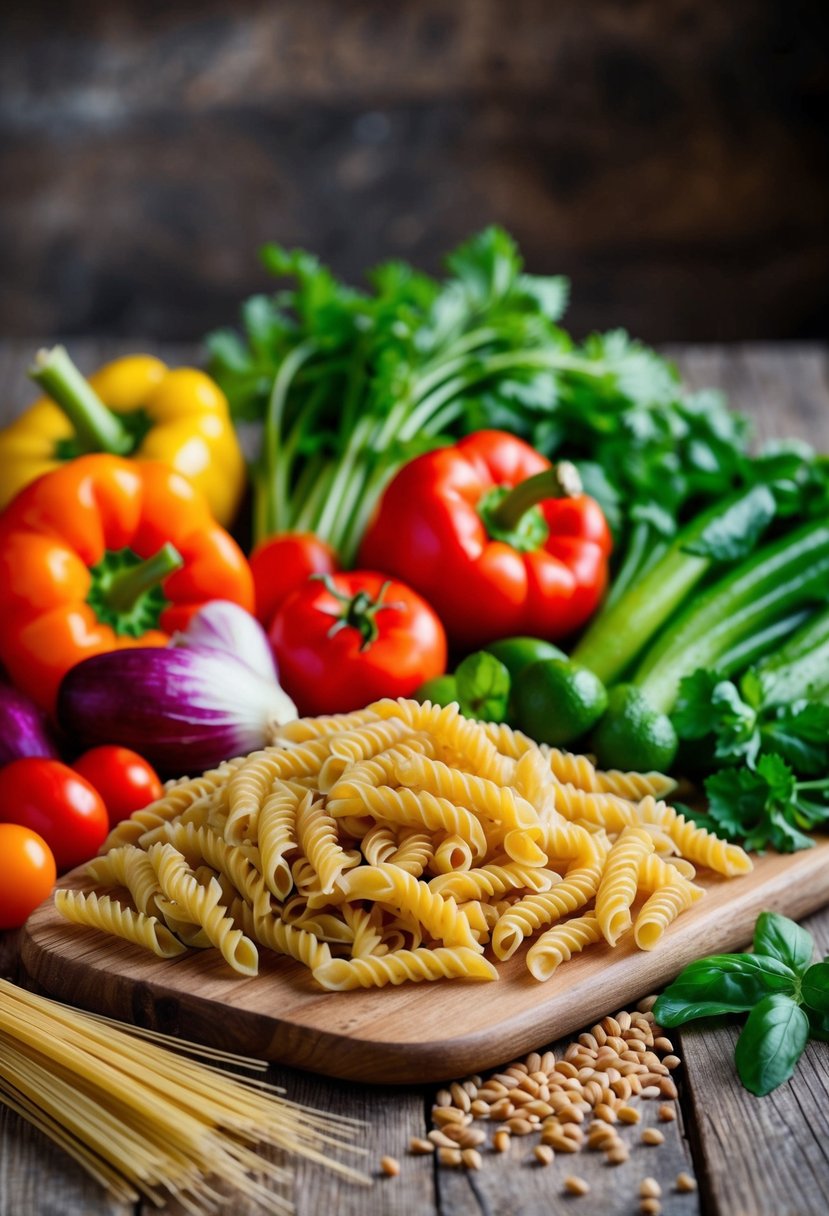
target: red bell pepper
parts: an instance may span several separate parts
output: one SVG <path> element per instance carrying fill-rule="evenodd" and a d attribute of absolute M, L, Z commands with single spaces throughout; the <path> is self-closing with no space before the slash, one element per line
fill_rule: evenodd
<path fill-rule="evenodd" d="M 469 648 L 506 636 L 523 634 L 553 639 L 572 633 L 594 613 L 604 592 L 612 543 L 608 525 L 597 502 L 583 493 L 575 467 L 564 461 L 555 468 L 525 442 L 505 432 L 486 430 L 470 435 L 453 446 L 426 453 L 405 466 L 387 488 L 362 543 L 360 565 L 381 570 L 405 580 L 434 606 L 455 646 Z"/>

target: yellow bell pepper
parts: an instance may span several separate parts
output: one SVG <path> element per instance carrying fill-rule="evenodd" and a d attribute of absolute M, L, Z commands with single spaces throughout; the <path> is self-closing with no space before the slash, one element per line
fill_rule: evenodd
<path fill-rule="evenodd" d="M 62 346 L 39 352 L 30 374 L 47 393 L 11 424 L 0 430 L 0 508 L 4 507 L 26 484 L 68 459 L 87 452 L 105 452 L 164 462 L 188 478 L 206 497 L 216 520 L 224 526 L 230 525 L 239 505 L 245 482 L 245 464 L 223 392 L 204 372 L 191 368 L 169 369 L 159 358 L 138 353 L 107 363 L 86 381 L 77 369 Z"/>

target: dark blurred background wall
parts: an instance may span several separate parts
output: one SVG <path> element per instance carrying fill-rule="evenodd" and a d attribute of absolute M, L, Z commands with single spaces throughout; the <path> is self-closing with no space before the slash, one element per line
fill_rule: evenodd
<path fill-rule="evenodd" d="M 241 297 L 268 284 L 255 252 L 266 238 L 312 247 L 346 277 L 387 256 L 403 256 L 435 270 L 444 251 L 477 227 L 496 219 L 517 235 L 532 269 L 569 273 L 575 284 L 569 322 L 577 332 L 621 324 L 649 340 L 825 336 L 829 301 L 826 0 L 370 0 L 159 0 L 44 3 L 4 0 L 0 57 L 2 172 L 0 176 L 0 332 L 70 335 L 90 331 L 190 338 L 234 318 Z"/>

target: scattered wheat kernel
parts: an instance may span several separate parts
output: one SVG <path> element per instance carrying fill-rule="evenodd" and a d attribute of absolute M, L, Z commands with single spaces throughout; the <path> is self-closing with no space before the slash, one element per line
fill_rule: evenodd
<path fill-rule="evenodd" d="M 452 1100 L 451 1095 L 448 1090 L 442 1089 L 437 1092 L 435 1099 L 435 1105 L 439 1107 L 448 1107 L 452 1105 Z"/>
<path fill-rule="evenodd" d="M 396 1158 L 389 1156 L 383 1156 L 380 1161 L 380 1169 L 385 1176 L 392 1177 L 397 1177 L 400 1173 L 400 1164 Z"/>
<path fill-rule="evenodd" d="M 467 1079 L 462 1082 L 462 1087 L 472 1100 L 477 1096 L 478 1089 L 480 1086 L 480 1080 L 477 1085 L 472 1079 Z"/>
<path fill-rule="evenodd" d="M 439 1126 L 444 1126 L 454 1123 L 462 1124 L 464 1120 L 464 1112 L 455 1107 L 433 1107 L 432 1114 L 433 1122 Z"/>
<path fill-rule="evenodd" d="M 631 1025 L 631 1015 L 627 1010 L 617 1013 L 616 1017 L 616 1021 L 623 1033 L 629 1029 Z"/>
<path fill-rule="evenodd" d="M 453 1146 L 451 1148 L 443 1147 L 438 1147 L 438 1160 L 441 1165 L 452 1167 L 460 1166 L 462 1160 L 462 1156 L 460 1148 Z"/>
<path fill-rule="evenodd" d="M 658 1098 L 661 1092 L 660 1087 L 656 1085 L 647 1085 L 642 1088 L 640 1095 L 641 1098 L 647 1100 Z"/>
<path fill-rule="evenodd" d="M 652 1177 L 648 1176 L 641 1180 L 639 1188 L 639 1195 L 643 1198 L 658 1198 L 662 1196 L 662 1191 L 658 1182 Z"/>
<path fill-rule="evenodd" d="M 555 1053 L 551 1051 L 546 1051 L 541 1055 L 540 1067 L 540 1071 L 544 1071 L 545 1073 L 549 1074 L 554 1067 L 556 1062 Z"/>
<path fill-rule="evenodd" d="M 595 1108 L 595 1113 L 598 1119 L 611 1124 L 616 1122 L 618 1118 L 617 1112 L 605 1103 L 599 1103 Z"/>
<path fill-rule="evenodd" d="M 651 1197 L 640 1200 L 639 1210 L 642 1216 L 661 1216 L 662 1208 L 659 1198 Z"/>
<path fill-rule="evenodd" d="M 459 1124 L 448 1124 L 443 1130 L 446 1137 L 452 1142 L 458 1144 L 462 1141 L 466 1134 L 468 1129 Z"/>
<path fill-rule="evenodd" d="M 656 1049 L 666 1053 L 673 1053 L 674 1048 L 671 1040 L 664 1036 L 660 1036 L 654 1039 L 654 1046 Z"/>
<path fill-rule="evenodd" d="M 478 1074 L 474 1074 L 467 1080 L 477 1088 L 480 1088 L 483 1083 L 481 1076 Z"/>
<path fill-rule="evenodd" d="M 660 1145 L 664 1143 L 664 1135 L 660 1130 L 654 1127 L 644 1129 L 641 1138 L 643 1144 L 650 1145 Z"/>
<path fill-rule="evenodd" d="M 676 1120 L 676 1113 L 674 1107 L 668 1104 L 664 1103 L 659 1106 L 657 1114 L 660 1121 L 665 1122 L 672 1122 Z"/>
<path fill-rule="evenodd" d="M 512 1134 L 520 1136 L 530 1134 L 533 1130 L 533 1124 L 527 1120 L 519 1116 L 514 1116 L 508 1120 L 508 1128 Z"/>
<path fill-rule="evenodd" d="M 653 1008 L 658 998 L 656 994 L 647 996 L 638 1002 L 636 1009 L 641 1013 L 649 1012 Z"/>
<path fill-rule="evenodd" d="M 485 1118 L 489 1115 L 490 1109 L 490 1104 L 479 1099 L 475 1099 L 471 1104 L 470 1113 L 477 1118 Z"/>
<path fill-rule="evenodd" d="M 619 1120 L 624 1123 L 631 1124 L 635 1124 L 639 1122 L 641 1117 L 638 1110 L 629 1106 L 622 1106 L 617 1112 Z"/>
<path fill-rule="evenodd" d="M 436 1147 L 454 1148 L 455 1144 L 443 1131 L 437 1130 L 432 1130 L 427 1133 L 427 1137 Z"/>
<path fill-rule="evenodd" d="M 686 1172 L 680 1172 L 675 1181 L 675 1189 L 680 1192 L 685 1193 L 693 1192 L 697 1190 L 697 1184 L 694 1178 Z"/>
<path fill-rule="evenodd" d="M 540 1070 L 541 1066 L 541 1055 L 537 1052 L 531 1052 L 526 1058 L 525 1062 L 529 1073 L 531 1074 Z"/>
<path fill-rule="evenodd" d="M 450 1092 L 455 1106 L 465 1113 L 469 1111 L 471 1104 L 470 1096 L 462 1086 L 454 1081 L 450 1087 Z"/>
<path fill-rule="evenodd" d="M 482 1159 L 480 1154 L 475 1147 L 470 1147 L 462 1150 L 462 1163 L 466 1168 L 476 1170 L 480 1169 L 482 1165 Z"/>
<path fill-rule="evenodd" d="M 547 1166 L 551 1164 L 554 1158 L 554 1152 L 552 1148 L 545 1144 L 537 1144 L 533 1150 L 533 1155 L 538 1163 L 542 1166 Z"/>
<path fill-rule="evenodd" d="M 434 1153 L 435 1149 L 435 1144 L 431 1141 L 427 1139 L 415 1138 L 410 1139 L 409 1149 L 410 1153 L 417 1155 L 425 1155 Z"/>
<path fill-rule="evenodd" d="M 588 1194 L 590 1190 L 589 1184 L 582 1178 L 578 1176 L 568 1175 L 564 1180 L 563 1185 L 566 1192 L 572 1195 L 582 1196 Z"/>
<path fill-rule="evenodd" d="M 510 1136 L 508 1131 L 503 1129 L 496 1132 L 493 1138 L 493 1150 L 499 1153 L 504 1153 L 509 1150 L 510 1142 Z"/>
<path fill-rule="evenodd" d="M 678 1095 L 677 1087 L 673 1081 L 669 1078 L 662 1078 L 659 1087 L 660 1093 L 664 1096 L 669 1098 L 676 1099 Z"/>
<path fill-rule="evenodd" d="M 679 1067 L 681 1060 L 676 1055 L 671 1054 L 664 1056 L 662 1062 L 665 1067 L 672 1071 Z"/>
<path fill-rule="evenodd" d="M 629 1157 L 629 1153 L 625 1145 L 619 1142 L 608 1148 L 606 1152 L 606 1159 L 609 1164 L 614 1165 L 619 1165 L 628 1161 Z"/>

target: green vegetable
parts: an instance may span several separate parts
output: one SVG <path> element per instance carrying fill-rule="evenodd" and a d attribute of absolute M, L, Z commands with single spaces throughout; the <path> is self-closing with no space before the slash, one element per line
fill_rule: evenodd
<path fill-rule="evenodd" d="M 742 1085 L 759 1096 L 766 1095 L 790 1078 L 810 1036 L 823 1039 L 829 1032 L 829 963 L 812 964 L 814 945 L 811 935 L 792 921 L 774 912 L 763 912 L 755 925 L 754 954 L 715 955 L 688 965 L 658 999 L 653 1012 L 657 1021 L 668 1028 L 696 1018 L 731 1013 L 749 1013 L 735 1049 L 735 1062 Z"/>
<path fill-rule="evenodd" d="M 542 659 L 554 659 L 567 660 L 564 652 L 551 643 L 541 639 L 521 636 L 517 637 L 501 639 L 487 645 L 485 649 L 503 663 L 513 680 L 530 664 Z"/>
<path fill-rule="evenodd" d="M 514 703 L 517 726 L 538 742 L 559 746 L 566 745 L 589 731 L 602 715 L 607 707 L 607 693 L 601 681 L 587 669 L 567 659 L 539 659 L 522 669 L 514 687 Z"/>
<path fill-rule="evenodd" d="M 514 242 L 499 228 L 489 228 L 464 244 L 447 259 L 448 277 L 439 282 L 400 262 L 382 265 L 369 276 L 369 289 L 361 292 L 341 283 L 310 254 L 270 245 L 262 252 L 267 269 L 291 283 L 272 296 L 254 296 L 243 307 L 244 337 L 222 330 L 207 337 L 211 371 L 229 397 L 235 417 L 265 421 L 262 451 L 253 471 L 255 539 L 276 531 L 309 530 L 331 542 L 348 564 L 386 483 L 409 457 L 452 436 L 489 426 L 512 430 L 552 458 L 561 451 L 592 466 L 585 479 L 641 554 L 647 556 L 655 529 L 673 530 L 678 511 L 687 500 L 720 498 L 738 478 L 747 427 L 715 394 L 683 395 L 673 366 L 620 331 L 592 336 L 578 346 L 558 324 L 568 296 L 566 280 L 525 274 Z"/>
<path fill-rule="evenodd" d="M 806 525 L 757 551 L 754 555 L 694 599 L 667 628 L 641 660 L 633 679 L 653 707 L 668 712 L 675 702 L 682 678 L 701 668 L 716 669 L 721 656 L 739 642 L 751 637 L 785 614 L 825 599 L 829 585 L 829 522 L 817 521 Z"/>
<path fill-rule="evenodd" d="M 678 741 L 670 718 L 654 709 L 642 692 L 632 685 L 618 685 L 608 693 L 607 711 L 592 734 L 591 745 L 603 767 L 663 772 L 667 772 L 675 759 Z"/>
<path fill-rule="evenodd" d="M 478 651 L 469 655 L 459 664 L 454 675 L 461 712 L 468 716 L 482 721 L 503 722 L 506 717 L 511 687 L 510 674 L 506 666 L 491 654 L 485 651 Z"/>
<path fill-rule="evenodd" d="M 732 498 L 725 507 L 719 502 L 692 520 L 674 539 L 663 556 L 622 595 L 596 616 L 573 652 L 572 659 L 587 666 L 607 683 L 620 677 L 665 622 L 686 602 L 690 594 L 705 576 L 715 561 L 736 559 L 749 551 L 774 514 L 774 499 L 765 487 L 755 487 Z"/>
<path fill-rule="evenodd" d="M 435 677 L 423 683 L 414 694 L 414 698 L 422 703 L 428 700 L 434 704 L 444 706 L 459 700 L 457 684 L 454 675 L 446 675 Z"/>

